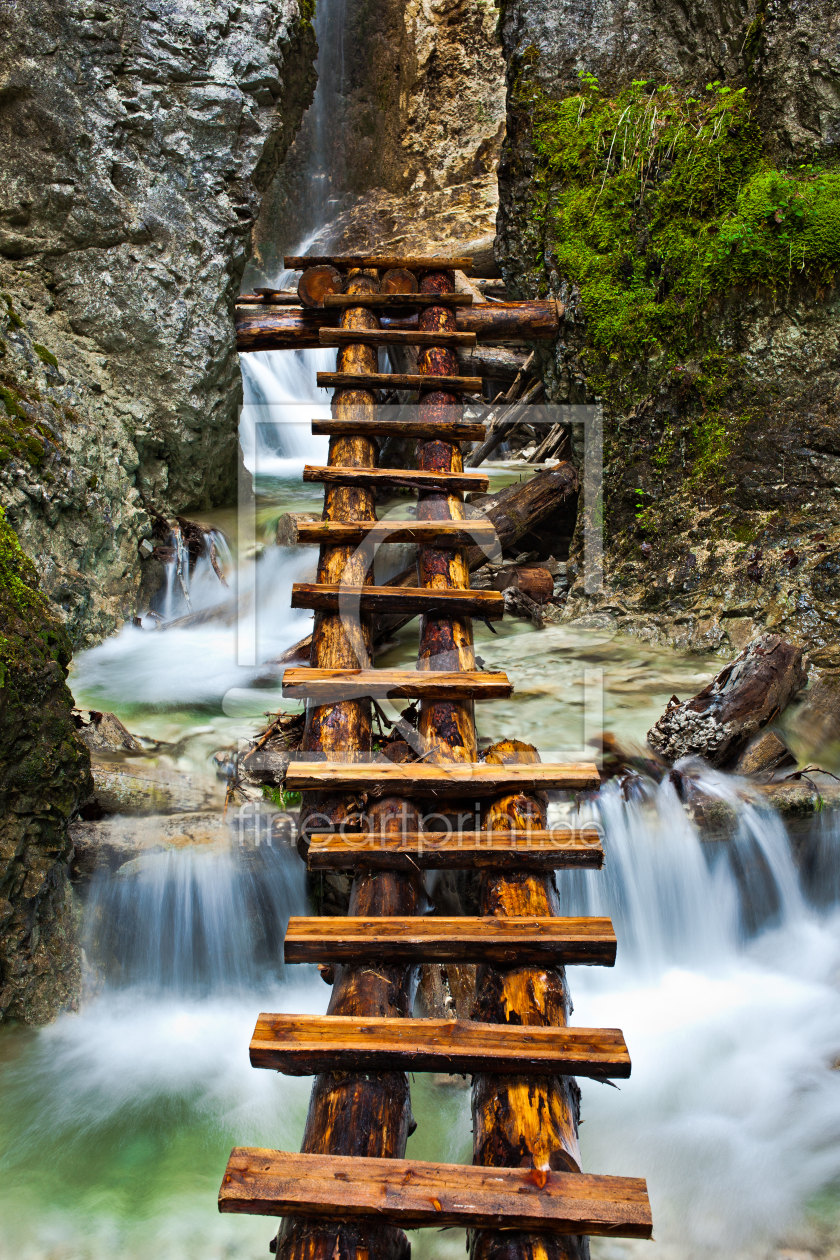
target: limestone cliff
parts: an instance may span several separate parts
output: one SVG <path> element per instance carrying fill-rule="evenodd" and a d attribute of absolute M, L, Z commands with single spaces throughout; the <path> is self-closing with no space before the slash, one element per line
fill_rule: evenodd
<path fill-rule="evenodd" d="M 39 591 L 36 569 L 23 552 L 0 507 L 0 1023 L 9 1018 L 41 1024 L 78 997 L 80 971 L 69 885 L 65 871 L 72 847 L 66 833 L 70 818 L 92 789 L 88 752 L 76 738 L 71 712 L 72 698 L 65 681 L 71 651 L 68 636 Z"/>
<path fill-rule="evenodd" d="M 317 99 L 266 198 L 254 234 L 255 256 L 248 283 L 276 275 L 282 264 L 282 252 L 295 247 L 303 233 L 323 224 L 334 249 L 354 249 L 373 244 L 403 249 L 480 237 L 494 230 L 497 201 L 496 173 L 504 128 L 504 66 L 497 31 L 497 12 L 489 0 L 382 0 L 374 6 L 366 0 L 319 0 L 316 22 L 319 35 L 319 83 Z"/>
<path fill-rule="evenodd" d="M 825 0 L 802 6 L 789 0 L 707 0 L 690 6 L 618 0 L 504 0 L 501 23 L 508 87 L 507 135 L 500 170 L 499 258 L 509 286 L 521 296 L 556 293 L 567 305 L 566 326 L 555 352 L 542 363 L 551 395 L 556 401 L 603 401 L 606 588 L 596 597 L 584 595 L 579 554 L 568 614 L 600 609 L 637 635 L 730 653 L 765 627 L 821 648 L 826 664 L 840 663 L 836 618 L 840 593 L 840 531 L 835 526 L 840 485 L 840 292 L 836 280 L 840 265 L 840 14 Z"/>
<path fill-rule="evenodd" d="M 296 131 L 314 88 L 312 0 L 191 0 L 89 3 L 78 0 L 19 0 L 0 6 L 0 398 L 0 496 L 28 554 L 36 559 L 43 587 L 78 647 L 99 640 L 135 610 L 145 581 L 139 542 L 151 532 L 146 506 L 170 514 L 235 500 L 240 382 L 231 314 L 260 200 Z"/>

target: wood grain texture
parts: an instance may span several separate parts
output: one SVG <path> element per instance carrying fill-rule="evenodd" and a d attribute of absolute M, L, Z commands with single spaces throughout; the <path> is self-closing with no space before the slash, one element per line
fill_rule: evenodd
<path fill-rule="evenodd" d="M 368 307 L 388 309 L 392 308 L 403 309 L 407 308 L 424 309 L 433 306 L 465 307 L 473 305 L 473 298 L 471 294 L 459 293 L 451 293 L 445 295 L 403 294 L 378 294 L 364 300 L 360 304 Z M 325 297 L 325 308 L 341 308 L 352 304 L 344 294 L 332 294 Z"/>
<path fill-rule="evenodd" d="M 499 1026 L 469 1021 L 438 1019 L 369 1018 L 261 1013 L 249 1048 L 251 1066 L 278 1070 L 289 1075 L 310 1075 L 317 1072 L 365 1071 L 488 1072 L 551 1075 L 570 1073 L 600 1079 L 626 1079 L 632 1068 L 622 1033 L 616 1029 Z"/>
<path fill-rule="evenodd" d="M 481 441 L 485 432 L 485 424 L 463 421 L 427 421 L 419 419 L 400 420 L 383 417 L 372 421 L 342 422 L 331 419 L 317 419 L 312 421 L 312 433 L 318 435 L 340 433 L 349 433 L 348 423 L 365 426 L 353 428 L 353 432 L 377 436 L 399 436 L 411 438 L 439 438 L 452 441 Z"/>
<path fill-rule="evenodd" d="M 489 344 L 522 341 L 551 341 L 558 336 L 560 324 L 555 301 L 487 303 L 455 308 L 457 331 L 475 332 L 478 343 Z M 238 351 L 244 352 L 268 349 L 300 349 L 320 346 L 319 332 L 322 327 L 336 327 L 339 313 L 336 308 L 315 311 L 300 307 L 257 309 L 253 308 L 236 308 L 235 323 Z M 387 327 L 407 330 L 417 325 L 418 317 L 416 311 L 402 318 L 388 315 Z"/>
<path fill-rule="evenodd" d="M 356 612 L 416 614 L 435 612 L 443 616 L 458 614 L 475 615 L 492 620 L 500 620 L 504 614 L 504 598 L 499 592 L 481 591 L 388 587 L 357 586 L 346 583 L 293 584 L 291 607 L 333 611 L 339 608 L 339 597 L 347 611 L 348 619 Z"/>
<path fill-rule="evenodd" d="M 442 546 L 453 543 L 493 545 L 496 537 L 495 526 L 489 521 L 472 520 L 466 521 L 401 521 L 390 518 L 384 521 L 372 521 L 345 523 L 300 520 L 287 513 L 291 520 L 292 531 L 289 542 L 303 544 L 339 543 L 358 545 L 367 538 L 375 545 L 414 543 Z"/>
<path fill-rule="evenodd" d="M 616 938 L 609 918 L 599 918 L 429 916 L 409 918 L 332 917 L 291 917 L 283 946 L 286 963 L 402 961 L 422 962 L 441 961 L 519 965 L 526 963 L 614 966 L 616 953 Z"/>
<path fill-rule="evenodd" d="M 381 255 L 372 254 L 359 255 L 307 256 L 285 256 L 284 265 L 287 270 L 299 270 L 306 267 L 328 265 L 344 269 L 371 269 L 380 270 L 403 269 L 409 271 L 419 271 L 443 269 L 456 269 L 466 272 L 472 269 L 475 260 L 467 257 Z"/>
<path fill-rule="evenodd" d="M 331 484 L 362 485 L 391 485 L 418 490 L 433 490 L 442 489 L 447 492 L 468 491 L 483 492 L 489 487 L 488 475 L 479 473 L 453 473 L 408 469 L 364 468 L 333 466 L 315 466 L 305 465 L 303 472 L 303 481 Z"/>
<path fill-rule="evenodd" d="M 385 761 L 349 763 L 292 760 L 289 765 L 285 782 L 287 790 L 329 789 L 366 792 L 375 796 L 388 792 L 396 795 L 439 796 L 461 795 L 465 798 L 511 792 L 532 792 L 552 789 L 577 791 L 598 789 L 600 781 L 596 765 L 587 763 L 493 766 L 482 763 L 451 762 L 445 763 L 415 762 L 396 764 Z"/>
<path fill-rule="evenodd" d="M 579 830 L 502 831 L 497 833 L 464 831 L 451 834 L 431 832 L 406 832 L 389 835 L 312 833 L 306 858 L 310 869 L 485 869 L 501 871 L 551 871 L 564 868 L 601 869 L 605 857 L 598 833 Z"/>
<path fill-rule="evenodd" d="M 383 329 L 356 334 L 352 334 L 344 330 L 322 329 L 319 334 L 320 345 L 330 347 L 345 344 L 353 336 L 358 336 L 360 341 L 365 344 L 384 345 L 415 345 L 422 346 L 439 344 L 454 347 L 474 347 L 477 343 L 476 333 L 470 332 L 431 333 L 411 330 Z"/>
<path fill-rule="evenodd" d="M 317 670 L 309 668 L 287 668 L 283 674 L 282 691 L 284 698 L 311 698 L 324 701 L 363 696 L 412 698 L 449 698 L 460 695 L 476 699 L 495 699 L 511 697 L 514 688 L 504 673 L 482 671 L 453 673 L 412 670 Z"/>
<path fill-rule="evenodd" d="M 643 1179 L 582 1175 L 526 1169 L 491 1169 L 403 1160 L 303 1156 L 256 1148 L 234 1148 L 228 1163 L 219 1197 L 219 1211 L 273 1215 L 317 1214 L 342 1218 L 372 1217 L 408 1228 L 455 1226 L 519 1229 L 565 1233 L 576 1232 L 617 1237 L 651 1238 L 652 1224 L 646 1184 Z"/>
<path fill-rule="evenodd" d="M 416 390 L 424 387 L 444 389 L 456 392 L 481 393 L 483 382 L 481 377 L 471 376 L 461 376 L 457 375 L 458 365 L 455 363 L 452 375 L 440 375 L 425 381 L 416 374 L 388 373 L 368 374 L 366 388 Z M 316 372 L 316 381 L 319 388 L 351 388 L 358 384 L 349 373 Z"/>

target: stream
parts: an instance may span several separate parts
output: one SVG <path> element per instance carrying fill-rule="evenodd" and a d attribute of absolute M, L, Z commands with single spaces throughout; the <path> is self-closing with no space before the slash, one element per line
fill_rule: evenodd
<path fill-rule="evenodd" d="M 618 1089 L 583 1080 L 581 1144 L 585 1171 L 648 1178 L 656 1242 L 592 1239 L 593 1255 L 609 1260 L 637 1254 L 663 1259 L 778 1255 L 795 1260 L 837 1249 L 840 1173 L 840 842 L 831 813 L 812 822 L 814 860 L 804 887 L 784 824 L 747 784 L 694 767 L 699 784 L 737 812 L 737 833 L 727 840 L 704 841 L 668 782 L 643 781 L 629 800 L 611 783 L 592 809 L 605 830 L 604 872 L 558 872 L 558 888 L 567 913 L 612 915 L 620 945 L 615 969 L 569 968 L 575 1024 L 622 1028 L 633 1060 L 633 1076 Z M 266 1257 L 276 1221 L 218 1214 L 215 1197 L 233 1144 L 299 1150 L 312 1082 L 250 1068 L 247 1045 L 259 1010 L 324 1013 L 329 991 L 314 967 L 282 967 L 280 945 L 288 915 L 311 912 L 302 863 L 290 848 L 231 844 L 175 849 L 94 877 L 79 912 L 87 954 L 82 1008 L 41 1029 L 13 1027 L 0 1032 L 0 1260 L 220 1260 L 227 1257 Z M 255 485 L 239 507 L 199 518 L 218 530 L 228 592 L 203 558 L 188 581 L 189 607 L 171 572 L 161 608 L 167 619 L 227 603 L 224 617 L 167 631 L 131 625 L 76 659 L 70 681 L 78 706 L 115 711 L 131 731 L 162 743 L 154 761 L 223 797 L 212 756 L 244 745 L 280 701 L 277 657 L 309 631 L 311 614 L 289 610 L 291 584 L 315 576 L 314 548 L 280 548 L 271 540 L 282 511 L 320 511 L 322 490 L 301 483 L 303 462 L 325 462 L 327 441 L 310 435 L 311 418 L 329 413 L 329 395 L 314 387 L 315 370 L 333 367 L 335 352 L 315 350 L 244 355 L 243 453 Z M 720 660 L 650 646 L 597 627 L 550 625 L 540 631 L 508 619 L 493 632 L 476 626 L 476 647 L 488 669 L 505 669 L 516 687 L 512 699 L 477 708 L 479 735 L 531 740 L 546 760 L 580 756 L 603 728 L 639 745 L 672 694 L 694 694 L 720 667 Z M 471 1148 L 468 1081 L 416 1075 L 411 1086 L 417 1129 L 408 1142 L 408 1157 L 469 1163 Z M 335 180 L 328 168 L 324 81 L 343 75 L 343 0 L 319 1 L 317 23 L 324 64 L 315 105 L 311 203 L 300 216 L 315 232 L 328 215 Z M 453 1260 L 464 1255 L 463 1231 L 412 1232 L 414 1260 Z M 379 652 L 376 665 L 411 667 L 418 646 L 414 621 Z M 489 466 L 492 490 L 523 473 L 504 462 Z M 550 805 L 555 819 L 571 808 L 557 798 Z M 406 499 L 391 504 L 394 515 L 406 515 Z"/>

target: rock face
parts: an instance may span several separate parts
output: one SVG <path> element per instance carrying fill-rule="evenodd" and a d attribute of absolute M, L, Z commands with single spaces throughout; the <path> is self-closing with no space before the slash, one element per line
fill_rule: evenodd
<path fill-rule="evenodd" d="M 0 507 L 0 1022 L 10 1019 L 42 1024 L 76 999 L 79 982 L 79 956 L 74 937 L 73 913 L 65 867 L 73 850 L 66 831 L 71 817 L 92 789 L 88 753 L 75 736 L 71 696 L 65 680 L 71 650 L 67 635 L 38 590 L 37 576 Z"/>
<path fill-rule="evenodd" d="M 523 297 L 553 293 L 567 304 L 565 328 L 555 352 L 542 358 L 551 399 L 578 403 L 602 400 L 604 420 L 605 578 L 603 592 L 585 593 L 579 545 L 574 550 L 568 616 L 599 610 L 613 615 L 619 627 L 647 638 L 731 655 L 765 628 L 817 646 L 837 646 L 836 613 L 840 592 L 840 533 L 833 527 L 840 491 L 840 287 L 840 176 L 835 169 L 840 132 L 840 15 L 833 4 L 707 0 L 690 6 L 608 0 L 585 6 L 565 0 L 505 0 L 501 28 L 508 73 L 508 129 L 500 168 L 499 259 L 509 287 Z"/>
<path fill-rule="evenodd" d="M 134 611 L 146 585 L 156 582 L 155 561 L 141 561 L 137 544 L 151 533 L 147 507 L 170 514 L 235 500 L 240 383 L 231 313 L 260 199 L 294 135 L 314 87 L 311 0 L 258 0 L 90 5 L 72 0 L 19 0 L 0 6 L 0 292 L 0 493 L 28 554 L 37 557 L 44 590 L 62 615 L 75 646 L 96 642 Z"/>
<path fill-rule="evenodd" d="M 294 248 L 303 233 L 323 223 L 334 248 L 351 250 L 372 244 L 411 250 L 429 244 L 478 238 L 494 230 L 497 201 L 496 172 L 504 129 L 504 67 L 497 31 L 497 11 L 485 0 L 383 0 L 372 6 L 365 0 L 319 0 L 316 16 L 319 42 L 319 83 L 317 99 L 265 201 L 254 235 L 255 255 L 248 282 L 275 276 L 282 265 L 282 251 Z"/>

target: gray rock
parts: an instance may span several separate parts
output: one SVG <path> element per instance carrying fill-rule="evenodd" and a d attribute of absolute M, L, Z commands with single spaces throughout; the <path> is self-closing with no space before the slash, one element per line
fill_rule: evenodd
<path fill-rule="evenodd" d="M 151 534 L 146 505 L 168 514 L 235 500 L 237 479 L 237 424 L 241 387 L 231 315 L 261 197 L 296 131 L 314 86 L 314 33 L 297 0 L 149 3 L 20 0 L 0 6 L 0 283 L 10 302 L 0 301 L 0 365 L 14 405 L 26 414 L 42 452 L 35 460 L 23 450 L 0 451 L 0 492 L 26 550 L 40 560 L 43 586 L 79 645 L 97 641 L 128 616 L 160 576 L 160 567 L 139 544 Z"/>

